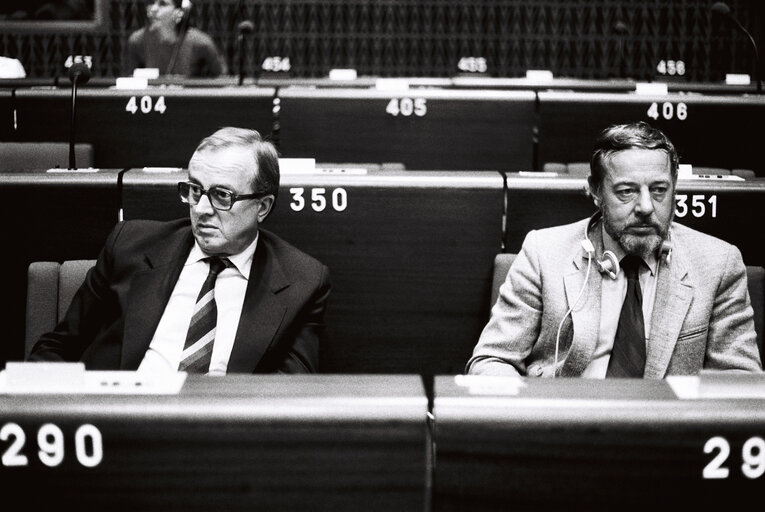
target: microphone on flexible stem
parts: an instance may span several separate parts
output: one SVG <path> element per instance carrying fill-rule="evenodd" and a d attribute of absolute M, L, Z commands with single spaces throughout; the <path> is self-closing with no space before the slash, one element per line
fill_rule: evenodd
<path fill-rule="evenodd" d="M 246 20 L 239 23 L 238 28 L 239 33 L 238 37 L 239 63 L 239 76 L 238 85 L 242 86 L 245 74 L 244 66 L 245 44 L 245 35 L 251 34 L 254 30 L 254 24 L 250 21 Z"/>
<path fill-rule="evenodd" d="M 724 2 L 716 2 L 711 7 L 711 12 L 714 14 L 718 14 L 724 16 L 728 19 L 740 30 L 745 34 L 751 43 L 754 51 L 755 63 L 755 77 L 757 94 L 761 94 L 762 88 L 760 78 L 761 77 L 760 62 L 757 45 L 753 37 L 731 13 L 730 7 Z"/>
<path fill-rule="evenodd" d="M 72 96 L 71 119 L 69 143 L 69 170 L 77 170 L 75 159 L 76 109 L 77 86 L 83 84 L 87 83 L 90 77 L 90 69 L 87 64 L 81 62 L 72 64 L 68 71 L 68 76 L 72 84 Z"/>
<path fill-rule="evenodd" d="M 618 21 L 614 24 L 613 31 L 618 37 L 618 47 L 619 69 L 620 78 L 625 78 L 627 73 L 626 69 L 625 48 L 624 50 L 625 42 L 625 37 L 629 32 L 626 24 L 622 21 Z"/>

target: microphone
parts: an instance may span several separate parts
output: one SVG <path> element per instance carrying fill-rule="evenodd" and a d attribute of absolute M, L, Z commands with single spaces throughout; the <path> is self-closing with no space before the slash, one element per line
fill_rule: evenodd
<path fill-rule="evenodd" d="M 625 54 L 625 38 L 629 32 L 627 25 L 623 21 L 619 20 L 613 25 L 613 32 L 618 36 L 617 43 L 618 48 L 617 52 L 619 60 L 619 74 L 620 78 L 625 78 L 627 74 Z"/>
<path fill-rule="evenodd" d="M 72 84 L 71 119 L 69 143 L 69 164 L 68 168 L 71 170 L 76 170 L 75 152 L 76 114 L 76 104 L 77 88 L 78 84 L 84 84 L 88 82 L 91 74 L 88 65 L 82 62 L 78 62 L 71 65 L 68 71 L 68 77 Z"/>
<path fill-rule="evenodd" d="M 762 88 L 760 78 L 761 74 L 760 67 L 760 62 L 757 45 L 753 37 L 735 17 L 731 13 L 730 7 L 724 2 L 716 2 L 711 7 L 711 12 L 725 17 L 731 21 L 735 26 L 747 36 L 754 50 L 755 64 L 755 77 L 757 94 L 761 94 Z"/>
<path fill-rule="evenodd" d="M 191 0 L 183 0 L 181 6 L 182 16 L 178 24 L 178 36 L 172 51 L 171 56 L 166 73 L 168 75 L 172 75 L 175 67 L 180 48 L 186 36 L 189 26 L 189 21 L 192 4 Z"/>
<path fill-rule="evenodd" d="M 246 20 L 239 23 L 238 28 L 239 36 L 238 34 L 239 66 L 239 76 L 238 85 L 242 86 L 245 74 L 244 65 L 245 43 L 245 36 L 254 32 L 254 25 L 250 20 Z"/>

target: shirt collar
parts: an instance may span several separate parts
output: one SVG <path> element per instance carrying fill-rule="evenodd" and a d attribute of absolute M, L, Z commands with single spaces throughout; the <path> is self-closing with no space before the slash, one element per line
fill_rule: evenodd
<path fill-rule="evenodd" d="M 227 259 L 236 267 L 239 272 L 245 279 L 249 279 L 250 271 L 259 236 L 259 231 L 252 243 L 241 252 L 233 255 L 227 256 Z M 195 240 L 185 264 L 187 266 L 198 262 L 209 256 L 204 253 L 199 245 Z"/>
<path fill-rule="evenodd" d="M 626 253 L 620 245 L 607 233 L 602 222 L 601 224 L 601 230 L 603 239 L 604 249 L 612 251 L 620 262 L 626 255 Z M 645 264 L 650 271 L 652 276 L 656 276 L 657 264 L 657 260 L 655 254 L 651 254 L 647 259 L 643 258 Z"/>

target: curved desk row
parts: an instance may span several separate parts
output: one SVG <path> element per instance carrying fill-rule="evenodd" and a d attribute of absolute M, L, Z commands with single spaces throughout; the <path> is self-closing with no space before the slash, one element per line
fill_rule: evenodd
<path fill-rule="evenodd" d="M 90 372 L 74 390 L 34 391 L 17 394 L 16 380 L 0 372 L 0 478 L 4 484 L 4 497 L 33 511 L 60 507 L 84 510 L 369 510 L 434 511 L 600 509 L 638 510 L 657 506 L 717 510 L 733 501 L 756 503 L 761 499 L 765 467 L 765 380 L 760 376 L 701 375 L 664 381 L 563 379 L 551 380 L 438 376 L 427 395 L 418 375 L 229 376 L 217 378 L 190 375 L 174 390 L 154 393 L 151 382 L 131 372 Z M 145 386 L 143 393 L 135 392 L 136 382 Z"/>
<path fill-rule="evenodd" d="M 377 171 L 350 175 L 341 169 L 310 174 L 283 173 L 277 207 L 263 225 L 329 266 L 333 287 L 327 312 L 327 340 L 320 354 L 320 369 L 326 373 L 409 373 L 429 375 L 461 372 L 488 318 L 494 256 L 500 252 L 517 252 L 528 230 L 579 220 L 593 213 L 593 205 L 583 194 L 584 179 L 527 177 L 493 172 Z M 176 183 L 187 179 L 184 171 L 130 169 L 125 171 L 29 173 L 0 174 L 0 193 L 8 218 L 5 231 L 8 248 L 2 254 L 10 303 L 2 313 L 9 340 L 3 344 L 4 360 L 19 360 L 23 355 L 26 270 L 30 262 L 96 258 L 108 234 L 119 218 L 172 219 L 189 214 L 177 195 Z M 739 245 L 747 265 L 765 265 L 765 253 L 751 227 L 765 225 L 765 211 L 760 207 L 765 189 L 762 179 L 743 182 L 690 180 L 679 182 L 676 220 Z"/>
<path fill-rule="evenodd" d="M 95 166 L 103 168 L 158 166 L 185 167 L 199 141 L 221 126 L 241 126 L 255 129 L 272 138 L 284 157 L 312 158 L 321 163 L 394 164 L 409 170 L 490 170 L 508 172 L 543 169 L 547 163 L 572 163 L 588 161 L 597 133 L 610 124 L 644 120 L 665 131 L 678 148 L 682 162 L 698 167 L 750 170 L 762 177 L 765 173 L 757 128 L 765 116 L 765 96 L 669 93 L 665 95 L 638 95 L 633 92 L 581 92 L 421 87 L 398 90 L 367 88 L 264 87 L 184 88 L 166 86 L 137 90 L 81 89 L 78 96 L 76 142 L 93 144 Z M 67 88 L 21 88 L 10 91 L 0 90 L 0 142 L 69 142 L 72 96 Z"/>

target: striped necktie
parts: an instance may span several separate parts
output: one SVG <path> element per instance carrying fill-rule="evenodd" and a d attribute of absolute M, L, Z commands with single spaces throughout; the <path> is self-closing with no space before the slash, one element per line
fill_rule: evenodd
<path fill-rule="evenodd" d="M 628 280 L 627 291 L 620 315 L 612 351 L 607 370 L 606 377 L 643 377 L 646 361 L 645 330 L 642 309 L 642 294 L 638 277 L 638 271 L 643 262 L 641 258 L 629 254 L 623 258 L 620 264 Z"/>
<path fill-rule="evenodd" d="M 231 264 L 226 258 L 209 257 L 204 260 L 209 262 L 209 273 L 198 295 L 193 314 L 191 319 L 178 370 L 193 373 L 207 373 L 209 369 L 215 336 L 217 320 L 217 309 L 214 294 L 214 288 L 218 274 Z"/>

